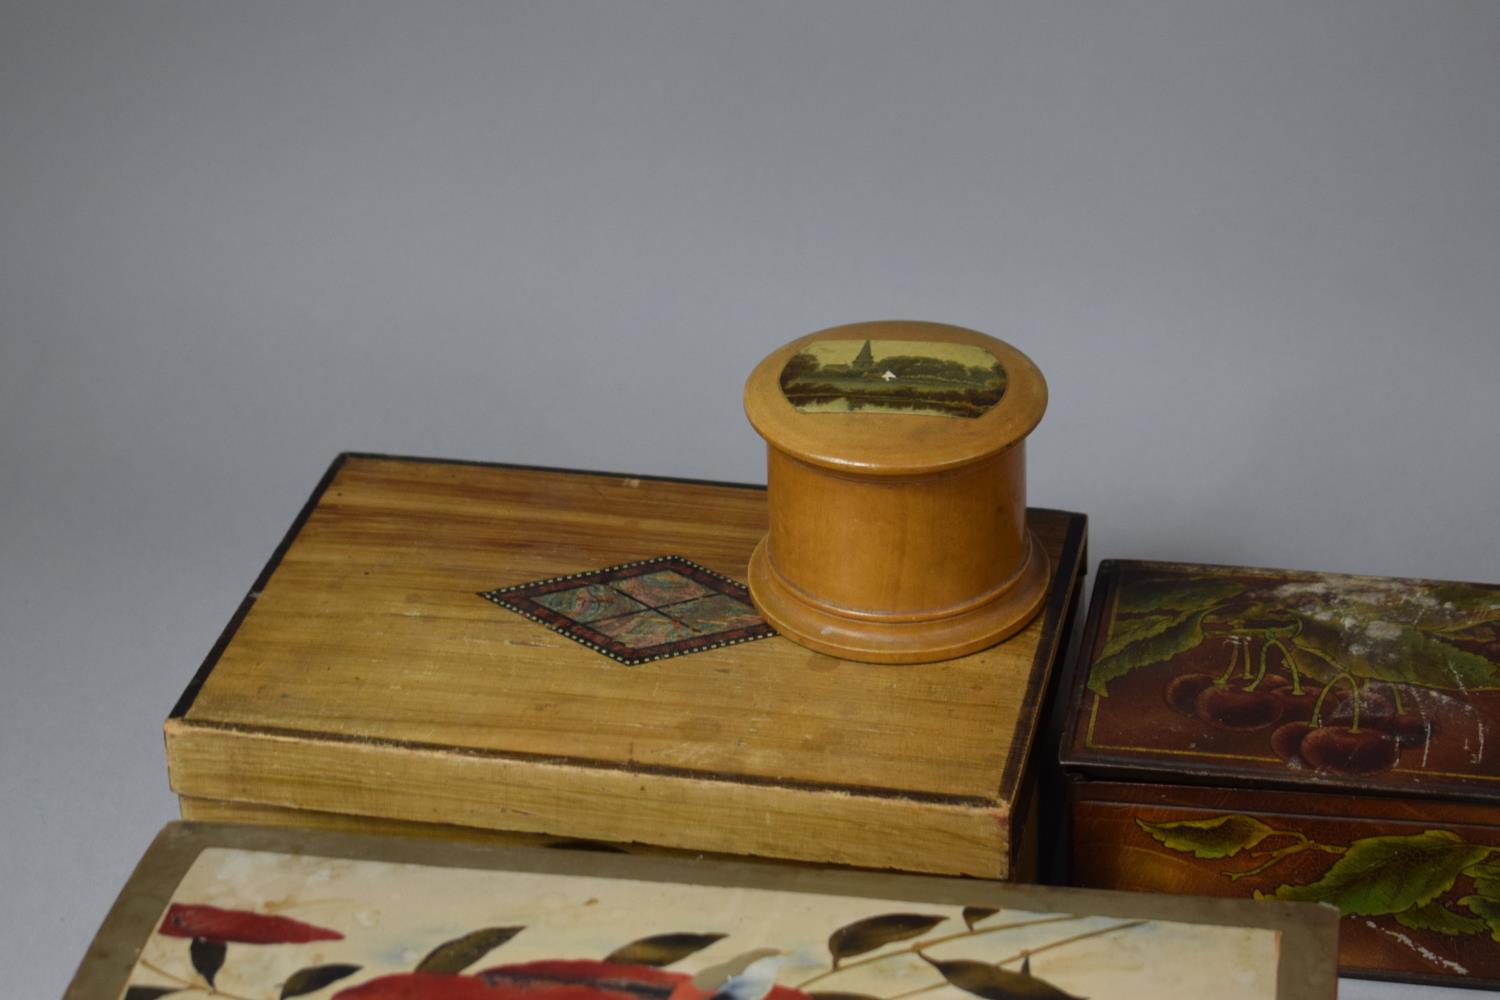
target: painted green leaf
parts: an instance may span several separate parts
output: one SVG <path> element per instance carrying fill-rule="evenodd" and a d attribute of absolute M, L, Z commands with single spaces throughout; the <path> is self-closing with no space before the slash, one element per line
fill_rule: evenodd
<path fill-rule="evenodd" d="M 304 968 L 295 973 L 287 979 L 280 994 L 280 1000 L 288 1000 L 311 993 L 348 976 L 360 970 L 361 966 L 348 964 L 329 964 Z"/>
<path fill-rule="evenodd" d="M 1027 971 L 1010 971 L 988 963 L 968 960 L 939 961 L 923 955 L 924 959 L 941 973 L 948 983 L 971 994 L 990 1000 L 1081 1000 Z"/>
<path fill-rule="evenodd" d="M 223 964 L 227 949 L 226 943 L 219 941 L 212 941 L 196 936 L 190 944 L 190 957 L 193 967 L 212 988 L 217 973 Z"/>
<path fill-rule="evenodd" d="M 1484 921 L 1491 933 L 1492 940 L 1500 943 L 1500 901 L 1482 896 L 1472 895 L 1460 898 L 1459 903 L 1466 907 L 1480 919 Z"/>
<path fill-rule="evenodd" d="M 663 968 L 724 938 L 725 934 L 715 933 L 702 934 L 694 933 L 667 933 L 641 939 L 617 949 L 609 954 L 603 961 L 612 963 L 644 965 Z"/>
<path fill-rule="evenodd" d="M 893 913 L 862 919 L 836 930 L 829 938 L 828 946 L 836 968 L 843 959 L 871 951 L 892 943 L 917 937 L 944 921 L 947 917 L 910 913 Z"/>
<path fill-rule="evenodd" d="M 1257 819 L 1243 815 L 1225 815 L 1209 819 L 1151 823 L 1137 819 L 1137 825 L 1163 845 L 1173 850 L 1191 853 L 1200 859 L 1219 859 L 1233 856 L 1246 849 L 1256 846 L 1266 837 L 1277 832 Z"/>
<path fill-rule="evenodd" d="M 1417 835 L 1363 838 L 1350 845 L 1344 855 L 1316 882 L 1303 885 L 1283 884 L 1276 889 L 1275 896 L 1284 900 L 1334 903 L 1344 915 L 1366 916 L 1398 913 L 1423 906 L 1449 890 L 1463 869 L 1489 854 L 1489 848 L 1468 844 L 1450 831 L 1429 830 Z"/>
<path fill-rule="evenodd" d="M 1473 878 L 1475 894 L 1479 896 L 1493 900 L 1500 904 L 1500 863 L 1484 860 L 1471 865 L 1464 869 L 1464 874 Z"/>
<path fill-rule="evenodd" d="M 1116 602 L 1116 610 L 1126 613 L 1209 610 L 1215 605 L 1242 592 L 1244 585 L 1230 579 L 1214 578 L 1178 578 L 1136 580 L 1121 585 Z"/>
<path fill-rule="evenodd" d="M 1165 661 L 1200 644 L 1204 637 L 1200 624 L 1207 611 L 1198 611 L 1189 615 L 1157 634 L 1138 640 L 1114 654 L 1095 661 L 1090 671 L 1088 688 L 1099 696 L 1106 696 L 1108 683 L 1137 668 Z"/>
<path fill-rule="evenodd" d="M 1438 585 L 1432 589 L 1431 596 L 1441 604 L 1450 605 L 1457 609 L 1484 614 L 1492 614 L 1500 611 L 1500 592 L 1492 587 L 1483 587 L 1461 583 L 1446 583 Z"/>
<path fill-rule="evenodd" d="M 1110 657 L 1136 642 L 1150 638 L 1181 622 L 1187 613 L 1151 615 L 1135 618 L 1116 619 L 1112 624 L 1099 655 L 1102 658 Z"/>
<path fill-rule="evenodd" d="M 1302 632 L 1291 640 L 1296 647 L 1312 654 L 1298 657 L 1298 666 L 1322 683 L 1344 670 L 1356 677 L 1437 689 L 1465 691 L 1500 689 L 1500 665 L 1412 627 L 1383 622 L 1378 626 L 1385 631 L 1371 639 L 1368 630 L 1347 633 L 1335 625 L 1303 617 Z"/>
<path fill-rule="evenodd" d="M 1456 913 L 1437 901 L 1396 914 L 1395 919 L 1404 926 L 1418 930 L 1425 930 L 1451 936 L 1462 934 L 1479 934 L 1488 930 L 1487 924 L 1482 920 Z"/>
<path fill-rule="evenodd" d="M 522 931 L 524 926 L 484 928 L 441 944 L 426 955 L 414 971 L 428 973 L 458 973 Z"/>
<path fill-rule="evenodd" d="M 158 1000 L 158 998 L 183 991 L 186 987 L 174 986 L 165 987 L 149 986 L 131 986 L 124 995 L 123 1000 Z"/>
<path fill-rule="evenodd" d="M 1000 912 L 998 908 L 966 906 L 962 912 L 962 917 L 968 930 L 973 930 L 976 924 L 983 920 L 995 915 Z"/>

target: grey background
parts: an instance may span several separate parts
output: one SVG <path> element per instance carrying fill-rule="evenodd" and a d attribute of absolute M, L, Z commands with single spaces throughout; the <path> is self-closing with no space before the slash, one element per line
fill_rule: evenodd
<path fill-rule="evenodd" d="M 763 450 L 739 410 L 741 381 L 763 354 L 803 332 L 858 319 L 922 317 L 984 329 L 1025 349 L 1050 377 L 1052 408 L 1031 441 L 1031 501 L 1090 513 L 1094 557 L 1153 557 L 1483 580 L 1500 579 L 1500 447 L 1493 390 L 1500 359 L 1500 6 L 1492 3 L 821 3 L 4 3 L 0 8 L 0 901 L 6 997 L 58 995 L 138 853 L 174 811 L 164 772 L 159 724 L 329 460 L 346 448 L 746 481 L 763 478 Z M 1418 995 L 1403 988 L 1358 984 L 1347 997 Z"/>

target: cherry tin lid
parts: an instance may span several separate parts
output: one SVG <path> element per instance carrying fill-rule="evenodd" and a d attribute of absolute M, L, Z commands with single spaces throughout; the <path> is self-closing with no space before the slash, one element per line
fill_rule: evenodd
<path fill-rule="evenodd" d="M 1268 787 L 1500 802 L 1500 709 L 1500 585 L 1161 562 L 1107 561 L 1100 564 L 1082 645 L 1073 668 L 1061 753 L 1064 768 L 1080 776 L 1177 784 Z"/>

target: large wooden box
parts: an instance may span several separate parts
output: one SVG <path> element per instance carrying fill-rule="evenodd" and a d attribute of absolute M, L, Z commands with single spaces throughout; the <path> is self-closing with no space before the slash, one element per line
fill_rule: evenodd
<path fill-rule="evenodd" d="M 1351 975 L 1493 987 L 1500 984 L 1500 677 L 1500 587 L 1243 568 L 1133 562 L 1102 562 L 1071 687 L 1061 761 L 1072 782 L 1072 882 L 1079 885 L 1193 894 L 1327 902 L 1341 908 L 1341 971 Z"/>
<path fill-rule="evenodd" d="M 169 776 L 188 818 L 236 819 L 450 836 L 579 838 L 672 849 L 998 878 L 1034 871 L 1033 748 L 1041 704 L 1078 595 L 1087 523 L 1081 515 L 1033 509 L 1028 520 L 1054 568 L 1043 615 L 1000 646 L 954 660 L 919 666 L 872 665 L 831 658 L 774 636 L 628 666 L 478 595 L 523 583 L 673 554 L 740 581 L 752 548 L 766 530 L 765 493 L 758 487 L 348 454 L 336 461 L 165 724 Z"/>
<path fill-rule="evenodd" d="M 876 1000 L 924 994 L 938 1000 L 1093 997 L 1134 1000 L 1213 995 L 1220 1000 L 1332 1000 L 1337 916 L 1329 908 L 1285 903 L 1276 906 L 1011 885 L 952 878 L 810 870 L 805 867 L 570 853 L 242 826 L 171 824 L 159 835 L 116 902 L 68 989 L 64 1000 L 139 1000 L 210 995 L 241 1000 L 666 1000 L 825 1000 L 861 996 Z"/>

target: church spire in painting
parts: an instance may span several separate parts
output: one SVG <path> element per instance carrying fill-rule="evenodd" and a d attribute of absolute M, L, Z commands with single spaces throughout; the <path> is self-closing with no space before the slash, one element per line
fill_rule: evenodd
<path fill-rule="evenodd" d="M 874 366 L 870 340 L 867 339 L 852 363 L 852 367 L 856 370 L 868 370 Z"/>

